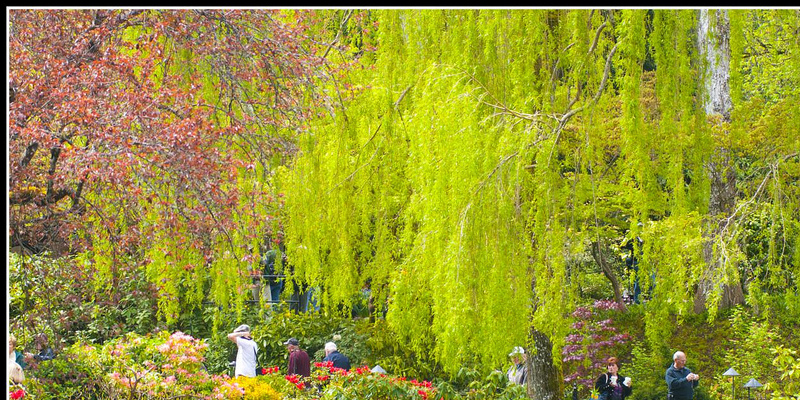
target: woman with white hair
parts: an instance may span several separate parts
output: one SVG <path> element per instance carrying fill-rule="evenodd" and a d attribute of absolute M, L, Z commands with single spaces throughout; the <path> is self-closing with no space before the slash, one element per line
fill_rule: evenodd
<path fill-rule="evenodd" d="M 12 333 L 9 338 L 8 363 L 9 367 L 14 363 L 18 364 L 22 369 L 26 368 L 25 358 L 22 352 L 16 350 L 17 340 L 15 336 Z"/>

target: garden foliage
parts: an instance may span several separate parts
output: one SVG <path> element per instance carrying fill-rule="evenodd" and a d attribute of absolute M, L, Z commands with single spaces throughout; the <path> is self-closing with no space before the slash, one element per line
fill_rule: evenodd
<path fill-rule="evenodd" d="M 630 370 L 639 382 L 632 396 L 648 400 L 664 393 L 659 376 L 676 348 L 688 351 L 690 365 L 712 380 L 697 396 L 724 397 L 726 385 L 713 381 L 724 363 L 765 380 L 765 393 L 793 396 L 797 362 L 788 333 L 800 327 L 800 89 L 799 13 L 795 10 L 591 9 L 348 9 L 344 10 L 176 9 L 9 9 L 9 244 L 17 255 L 9 256 L 9 326 L 29 350 L 33 333 L 47 332 L 63 357 L 43 365 L 31 390 L 101 393 L 107 396 L 182 396 L 194 389 L 206 395 L 231 395 L 242 386 L 221 377 L 233 348 L 223 334 L 238 322 L 250 323 L 262 349 L 261 361 L 281 365 L 286 336 L 304 337 L 306 349 L 316 356 L 323 343 L 339 335 L 357 363 L 381 363 L 398 375 L 435 383 L 441 395 L 494 396 L 512 394 L 496 380 L 513 346 L 524 346 L 531 354 L 528 394 L 540 400 L 554 400 L 565 392 L 563 382 L 577 371 L 558 362 L 578 344 L 570 334 L 573 312 L 603 294 L 628 312 L 614 316 L 631 324 Z M 285 247 L 285 297 L 302 288 L 316 289 L 320 315 L 290 316 L 283 307 L 249 303 L 254 270 L 267 246 Z M 205 354 L 206 369 L 177 368 L 170 359 L 182 345 Z M 340 324 L 365 297 L 372 327 Z M 643 292 L 640 304 L 623 304 L 622 293 L 637 283 Z M 380 380 L 364 382 L 382 396 L 398 388 Z M 619 269 L 622 253 L 639 261 L 634 268 Z M 709 107 L 711 91 L 722 96 L 723 110 Z M 277 379 L 272 389 L 308 392 Z M 179 330 L 202 340 L 162 335 Z M 357 395 L 331 384 L 340 398 Z"/>

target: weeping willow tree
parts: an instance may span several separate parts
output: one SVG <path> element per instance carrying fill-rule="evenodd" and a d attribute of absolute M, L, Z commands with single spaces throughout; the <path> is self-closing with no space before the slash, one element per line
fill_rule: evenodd
<path fill-rule="evenodd" d="M 453 375 L 465 364 L 488 370 L 502 364 L 511 346 L 524 342 L 531 351 L 529 393 L 536 398 L 553 399 L 560 394 L 558 353 L 569 324 L 568 314 L 580 298 L 576 290 L 578 256 L 590 252 L 612 284 L 617 277 L 603 266 L 613 244 L 639 237 L 635 250 L 642 260 L 637 276 L 651 296 L 645 307 L 647 341 L 660 347 L 682 318 L 691 313 L 697 283 L 710 276 L 732 283 L 744 280 L 736 258 L 704 256 L 704 250 L 742 239 L 742 235 L 706 235 L 712 184 L 708 165 L 721 146 L 718 124 L 703 109 L 707 67 L 697 45 L 698 10 L 383 10 L 370 13 L 378 28 L 361 46 L 376 45 L 375 53 L 361 58 L 364 68 L 340 83 L 355 95 L 340 109 L 316 123 L 299 139 L 300 155 L 280 176 L 281 188 L 286 190 L 287 246 L 296 282 L 319 288 L 323 307 L 333 313 L 368 282 L 377 303 L 388 306 L 387 321 L 399 337 L 420 352 L 430 353 Z M 795 281 L 798 255 L 792 248 L 797 236 L 797 139 L 787 133 L 798 131 L 789 103 L 781 103 L 787 125 L 770 125 L 787 136 L 773 152 L 773 170 L 762 177 L 774 185 L 773 198 L 765 198 L 766 182 L 740 199 L 745 203 L 757 201 L 782 219 L 780 233 L 769 236 L 769 268 L 779 269 L 783 280 L 770 280 L 769 290 L 783 291 Z M 737 131 L 737 151 L 752 153 L 753 147 L 741 146 L 754 119 L 764 122 L 775 108 L 766 105 Z M 779 41 L 794 58 L 786 62 L 797 68 L 796 42 Z M 733 40 L 732 65 L 743 58 L 741 42 Z M 705 305 L 718 305 L 720 291 L 709 289 Z M 786 13 L 786 27 L 797 27 L 797 14 Z M 722 218 L 738 222 L 734 208 Z"/>

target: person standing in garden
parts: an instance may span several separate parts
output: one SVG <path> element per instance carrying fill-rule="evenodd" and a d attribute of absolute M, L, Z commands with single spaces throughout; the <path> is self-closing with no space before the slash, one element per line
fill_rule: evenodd
<path fill-rule="evenodd" d="M 283 344 L 287 346 L 287 348 L 289 355 L 287 375 L 300 375 L 306 377 L 310 376 L 310 360 L 308 354 L 299 347 L 299 341 L 295 338 L 290 338 Z"/>
<path fill-rule="evenodd" d="M 55 353 L 48 343 L 48 336 L 44 333 L 39 333 L 34 336 L 33 342 L 36 353 L 25 353 L 25 363 L 20 364 L 23 368 L 34 369 L 38 367 L 39 363 L 51 360 L 55 357 Z"/>
<path fill-rule="evenodd" d="M 48 341 L 48 336 L 44 333 L 40 333 L 35 336 L 34 341 L 35 346 L 37 353 L 33 355 L 34 359 L 39 362 L 52 360 L 55 356 L 54 350 L 49 346 Z"/>
<path fill-rule="evenodd" d="M 279 277 L 276 269 L 276 265 L 280 254 L 282 260 L 285 260 L 285 254 L 284 249 L 280 246 L 276 250 L 269 239 L 265 244 L 262 249 L 263 254 L 260 263 L 265 280 L 265 290 L 266 288 L 265 296 L 268 296 L 268 302 L 274 305 L 279 303 L 280 295 L 282 289 L 283 281 Z M 286 265 L 281 260 L 280 265 Z"/>
<path fill-rule="evenodd" d="M 632 390 L 630 377 L 622 377 L 618 374 L 619 368 L 618 359 L 615 357 L 609 357 L 606 361 L 607 372 L 600 375 L 595 383 L 595 388 L 599 393 L 598 400 L 622 400 L 631 394 Z"/>
<path fill-rule="evenodd" d="M 9 346 L 8 361 L 8 365 L 12 365 L 11 363 L 13 362 L 21 366 L 22 370 L 26 368 L 25 357 L 22 352 L 16 350 L 16 346 L 17 342 L 16 338 L 12 333 L 9 337 Z"/>
<path fill-rule="evenodd" d="M 326 355 L 323 359 L 323 363 L 324 362 L 332 361 L 333 367 L 344 370 L 350 370 L 351 366 L 350 362 L 348 357 L 338 351 L 337 345 L 333 342 L 329 342 L 325 344 L 325 351 Z"/>
<path fill-rule="evenodd" d="M 685 365 L 687 359 L 685 353 L 681 351 L 677 351 L 673 356 L 673 364 L 666 370 L 665 379 L 668 389 L 668 400 L 692 400 L 694 389 L 699 385 L 699 376 L 691 372 Z"/>
<path fill-rule="evenodd" d="M 242 324 L 231 333 L 227 335 L 228 339 L 236 343 L 238 349 L 236 358 L 234 376 L 240 376 L 256 377 L 257 356 L 258 346 L 252 338 L 249 325 Z"/>
<path fill-rule="evenodd" d="M 509 355 L 512 361 L 512 365 L 507 372 L 508 380 L 512 384 L 524 385 L 526 380 L 527 368 L 525 363 L 526 359 L 526 354 L 524 348 L 516 346 Z"/>

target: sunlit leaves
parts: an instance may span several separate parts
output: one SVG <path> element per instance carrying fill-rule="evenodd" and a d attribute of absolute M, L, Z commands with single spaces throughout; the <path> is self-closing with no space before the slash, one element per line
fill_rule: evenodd
<path fill-rule="evenodd" d="M 204 300 L 203 276 L 221 258 L 228 292 L 239 283 L 237 270 L 246 268 L 259 244 L 279 225 L 273 220 L 281 205 L 271 183 L 271 171 L 294 152 L 293 136 L 305 120 L 327 101 L 325 96 L 310 95 L 325 78 L 317 42 L 306 37 L 305 30 L 317 17 L 299 10 L 290 18 L 278 18 L 279 10 L 54 10 L 11 10 L 10 85 L 15 97 L 10 105 L 10 184 L 12 241 L 35 251 L 56 247 L 63 252 L 69 244 L 74 252 L 91 251 L 102 277 L 111 277 L 122 262 L 150 264 L 152 284 L 162 289 L 162 313 L 171 322 L 183 307 L 194 307 Z M 148 255 L 142 260 L 122 255 Z"/>

